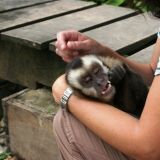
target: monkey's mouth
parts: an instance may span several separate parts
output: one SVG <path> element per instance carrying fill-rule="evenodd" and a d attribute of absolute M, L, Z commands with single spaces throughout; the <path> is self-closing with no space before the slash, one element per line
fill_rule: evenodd
<path fill-rule="evenodd" d="M 105 96 L 111 93 L 113 88 L 112 87 L 111 82 L 109 80 L 101 92 L 101 95 L 104 96 Z"/>

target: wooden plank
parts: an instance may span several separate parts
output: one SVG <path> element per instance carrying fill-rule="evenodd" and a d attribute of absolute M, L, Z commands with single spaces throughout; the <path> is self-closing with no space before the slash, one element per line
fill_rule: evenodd
<path fill-rule="evenodd" d="M 8 81 L 35 89 L 36 88 L 40 86 L 38 85 L 52 86 L 54 80 L 63 73 L 64 73 L 64 69 L 65 63 L 61 59 L 61 58 L 52 52 L 48 50 L 39 50 L 25 46 L 17 44 L 11 42 L 7 42 L 1 41 L 0 44 L 0 79 L 8 80 Z"/>
<path fill-rule="evenodd" d="M 132 55 L 128 57 L 129 59 L 134 60 L 141 63 L 149 63 L 151 59 L 154 48 L 154 45 L 152 45 L 148 47 Z"/>
<path fill-rule="evenodd" d="M 58 0 L 60 1 L 56 1 L 39 5 L 33 6 L 34 7 L 25 8 L 17 10 L 10 12 L 1 13 L 0 16 L 0 32 L 7 31 L 7 30 L 23 26 L 28 25 L 32 23 L 38 22 L 44 20 L 54 18 L 54 17 L 62 15 L 76 11 L 84 8 L 93 6 L 94 3 L 90 2 L 79 1 L 73 0 L 68 1 L 64 0 Z"/>
<path fill-rule="evenodd" d="M 55 140 L 54 136 L 53 127 L 53 118 L 56 112 L 59 107 L 54 103 L 52 95 L 50 90 L 44 89 L 39 89 L 37 90 L 24 90 L 8 97 L 3 99 L 3 105 L 5 112 L 5 120 L 8 125 L 7 125 L 9 133 L 8 140 L 9 144 L 8 145 L 12 153 L 18 155 L 19 159 L 32 160 L 58 160 L 58 151 Z"/>
<path fill-rule="evenodd" d="M 1 38 L 4 39 L 10 40 L 16 42 L 32 47 L 39 48 L 37 49 L 48 47 L 48 43 L 54 39 L 56 38 L 56 33 L 59 31 L 66 29 L 73 29 L 82 30 L 104 22 L 108 23 L 108 22 L 112 23 L 115 19 L 119 20 L 124 16 L 128 15 L 127 16 L 135 12 L 135 11 L 132 10 L 127 8 L 123 8 L 119 7 L 119 8 L 112 6 L 107 5 L 104 5 L 100 6 L 85 10 L 60 17 L 42 22 L 28 26 L 17 29 L 2 33 Z"/>
<path fill-rule="evenodd" d="M 41 4 L 46 2 L 55 1 L 53 0 L 32 0 L 34 1 L 28 0 L 1 0 L 0 3 L 0 13 L 16 9 L 25 7 L 35 5 Z"/>
<path fill-rule="evenodd" d="M 147 14 L 139 15 L 135 16 L 130 18 L 119 21 L 109 25 L 86 32 L 86 36 L 87 35 L 95 39 L 103 44 L 107 45 L 114 49 L 114 50 L 118 50 L 121 52 L 125 52 L 125 48 L 127 48 L 127 51 L 128 53 L 129 51 L 139 49 L 135 47 L 146 47 L 145 45 L 148 43 L 153 41 L 156 37 L 157 36 L 154 36 L 157 32 L 160 25 L 160 21 L 157 19 L 150 16 L 146 13 Z M 130 44 L 130 48 L 128 50 L 127 46 L 129 46 Z M 135 45 L 131 46 L 131 45 L 135 43 Z M 147 38 L 151 38 L 152 39 L 147 39 Z M 136 43 L 139 42 L 141 43 Z"/>
<path fill-rule="evenodd" d="M 160 25 L 160 21 L 159 20 L 149 16 L 148 14 L 143 14 L 145 15 L 139 15 L 122 20 L 123 21 L 118 21 L 112 24 L 95 29 L 85 32 L 85 34 L 95 39 L 101 43 L 109 46 L 113 49 L 118 51 L 120 53 L 127 54 L 129 55 L 134 53 L 150 45 L 155 42 L 156 37 L 156 32 L 157 32 Z M 51 44 L 50 42 L 50 50 L 53 51 L 55 50 L 54 43 L 53 41 Z"/>

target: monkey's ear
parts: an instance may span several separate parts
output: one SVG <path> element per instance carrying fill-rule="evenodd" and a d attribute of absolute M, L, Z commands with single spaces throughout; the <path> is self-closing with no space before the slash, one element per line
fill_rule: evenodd
<path fill-rule="evenodd" d="M 110 67 L 109 64 L 108 66 L 110 57 L 100 56 L 96 55 L 98 59 L 102 62 L 102 64 L 108 68 L 110 68 Z"/>
<path fill-rule="evenodd" d="M 76 58 L 72 60 L 72 61 L 68 63 L 66 67 L 66 71 L 77 69 L 82 67 L 83 66 L 82 59 L 80 57 L 76 57 Z"/>

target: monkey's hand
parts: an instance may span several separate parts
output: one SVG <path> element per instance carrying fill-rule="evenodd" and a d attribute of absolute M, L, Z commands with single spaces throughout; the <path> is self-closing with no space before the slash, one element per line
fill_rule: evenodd
<path fill-rule="evenodd" d="M 124 66 L 120 65 L 118 65 L 114 67 L 109 70 L 108 75 L 109 80 L 112 84 L 116 84 L 120 82 L 124 77 L 126 73 L 126 68 L 125 70 Z"/>

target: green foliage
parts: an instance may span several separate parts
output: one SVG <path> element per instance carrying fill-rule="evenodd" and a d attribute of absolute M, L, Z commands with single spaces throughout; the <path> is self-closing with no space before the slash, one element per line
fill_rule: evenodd
<path fill-rule="evenodd" d="M 97 3 L 98 4 L 103 4 L 104 3 L 118 6 L 123 4 L 126 0 L 87 0 L 89 1 L 93 1 Z"/>
<path fill-rule="evenodd" d="M 145 4 L 141 2 L 143 1 L 135 0 L 133 1 L 134 5 L 134 8 L 137 8 L 143 12 L 147 11 L 147 6 L 145 5 L 143 5 Z"/>
<path fill-rule="evenodd" d="M 0 154 L 0 160 L 3 160 L 10 156 L 12 154 L 9 152 L 4 152 Z"/>
<path fill-rule="evenodd" d="M 93 1 L 98 4 L 105 4 L 103 3 L 112 5 L 117 6 L 128 6 L 129 2 L 128 0 L 86 0 L 89 1 Z M 139 0 L 133 0 L 132 8 L 135 8 L 142 11 L 143 12 L 145 12 L 147 9 L 146 5 L 145 5 Z"/>
<path fill-rule="evenodd" d="M 106 3 L 109 4 L 113 5 L 118 6 L 122 5 L 126 0 L 107 0 Z"/>

